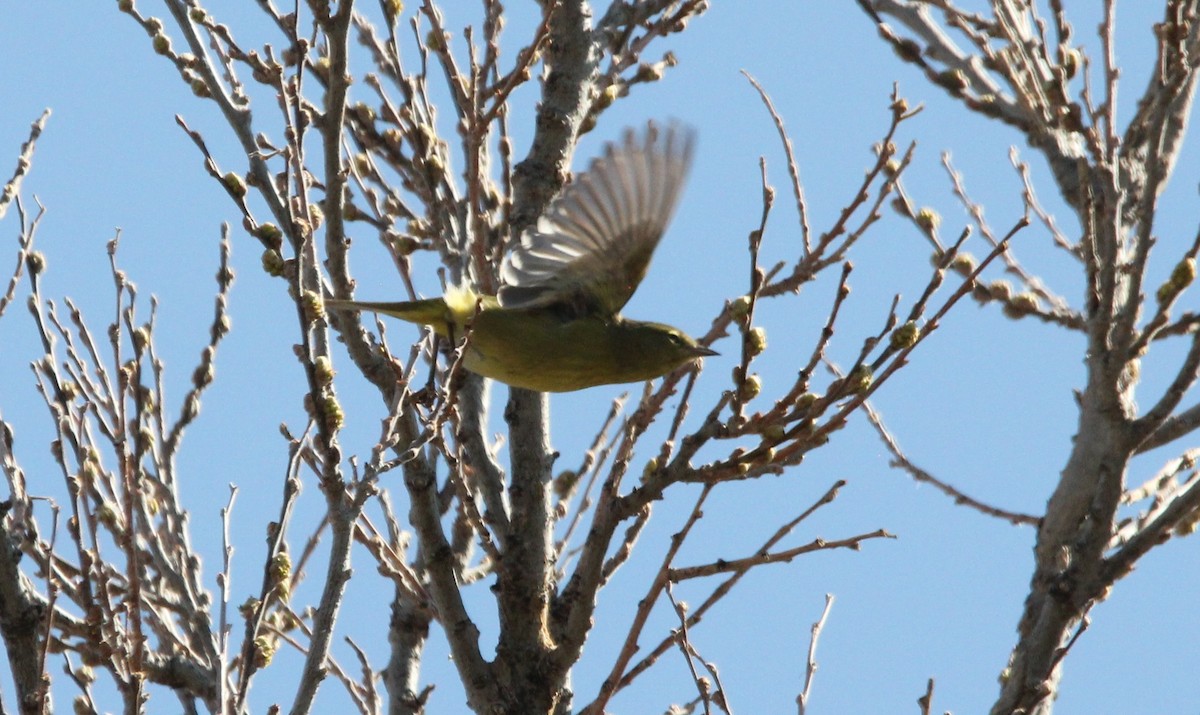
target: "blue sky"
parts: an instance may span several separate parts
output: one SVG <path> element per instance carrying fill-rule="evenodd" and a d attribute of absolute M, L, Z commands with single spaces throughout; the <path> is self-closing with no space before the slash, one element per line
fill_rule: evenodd
<path fill-rule="evenodd" d="M 6 178 L 30 123 L 47 106 L 54 110 L 23 191 L 48 206 L 37 244 L 49 260 L 45 294 L 75 298 L 99 334 L 112 315 L 104 245 L 121 229 L 120 262 L 144 297 L 159 297 L 159 344 L 176 400 L 185 392 L 210 319 L 221 221 L 234 224 L 233 330 L 218 356 L 217 378 L 180 456 L 184 491 L 212 587 L 227 483 L 236 483 L 234 603 L 257 589 L 265 523 L 276 515 L 287 453 L 276 426 L 303 429 L 301 372 L 292 355 L 296 324 L 281 283 L 261 272 L 258 244 L 239 229 L 239 216 L 173 119 L 178 112 L 203 133 L 224 169 L 245 170 L 214 105 L 194 98 L 138 27 L 110 3 L 44 2 L 7 4 L 0 18 L 0 168 Z M 820 553 L 756 571 L 692 635 L 696 647 L 719 666 L 736 713 L 792 712 L 802 682 L 809 630 L 829 592 L 837 598 L 821 641 L 811 713 L 913 712 L 927 678 L 936 678 L 935 711 L 984 712 L 996 695 L 1032 567 L 1033 532 L 967 511 L 888 467 L 886 452 L 860 418 L 825 447 L 782 476 L 723 486 L 710 501 L 682 565 L 747 555 L 783 521 L 802 511 L 839 478 L 849 481 L 840 499 L 797 530 L 786 546 L 887 528 L 898 540 L 867 542 L 861 552 Z M 1001 234 L 1021 216 L 1020 184 L 1008 161 L 1012 144 L 1031 165 L 1045 204 L 1057 208 L 1043 163 L 1014 132 L 962 111 L 893 56 L 852 2 L 764 0 L 752 3 L 719 2 L 670 46 L 680 63 L 664 80 L 617 105 L 579 148 L 577 168 L 626 125 L 673 116 L 697 127 L 701 142 L 683 203 L 641 289 L 624 313 L 702 333 L 724 301 L 747 290 L 746 236 L 760 215 L 758 156 L 765 156 L 778 196 L 764 242 L 764 263 L 796 254 L 799 235 L 780 146 L 770 119 L 740 70 L 753 74 L 772 96 L 794 140 L 815 231 L 824 230 L 852 196 L 886 127 L 891 86 L 925 111 L 902 128 L 900 140 L 919 142 L 906 185 L 915 202 L 940 211 L 944 235 L 954 235 L 969 219 L 953 197 L 939 157 L 949 151 L 969 190 Z M 1072 390 L 1082 383 L 1082 341 L 1076 336 L 963 302 L 875 401 L 912 460 L 973 496 L 1014 512 L 1040 513 L 1068 453 L 1075 417 Z M 1060 713 L 1184 712 L 1200 700 L 1200 683 L 1175 675 L 1200 649 L 1200 629 L 1194 611 L 1200 557 L 1194 540 L 1176 540 L 1155 551 L 1092 613 L 1094 622 L 1067 660 Z M 929 276 L 928 245 L 910 226 L 888 215 L 853 252 L 853 291 L 830 353 L 846 364 L 882 324 L 893 293 L 914 299 Z M 51 427 L 26 365 L 40 354 L 22 290 L 0 322 L 0 414 L 16 427 L 17 450 L 36 494 L 62 495 L 47 461 Z M 696 494 L 680 487 L 658 504 L 637 556 L 603 593 L 596 629 L 573 680 L 583 704 L 605 674 L 648 578 Z M 827 278 L 761 309 L 770 346 L 760 365 L 767 395 L 789 384 L 797 363 L 808 355 L 835 289 Z M 1199 163 L 1192 141 L 1164 198 L 1153 274 L 1165 277 L 1194 234 Z M 355 553 L 356 575 L 339 628 L 384 665 L 387 646 L 376 638 L 386 620 L 389 593 L 364 552 Z M 619 387 L 552 397 L 555 445 L 564 468 L 576 465 Z M 1123 117 L 1129 117 L 1151 61 L 1150 3 L 1125 3 L 1118 14 Z M 614 714 L 659 713 L 693 693 L 683 660 L 674 653 L 611 704 Z M 348 411 L 345 453 L 368 453 L 385 408 L 342 359 L 338 386 Z M 1082 276 L 1036 227 L 1014 240 L 1015 255 L 1076 306 Z M 430 712 L 466 712 L 442 639 L 432 637 L 424 682 L 438 683 Z M 207 7 L 249 44 L 275 41 L 251 3 L 226 0 Z M 737 349 L 725 340 L 698 384 L 696 416 L 727 386 Z M 284 654 L 253 690 L 256 709 L 289 697 L 294 670 Z M 365 254 L 356 264 L 361 297 L 400 296 L 398 284 Z M 1178 350 L 1153 353 L 1143 366 L 1145 403 L 1170 377 Z M 324 504 L 314 485 L 307 486 L 294 532 L 298 540 Z M 16 216 L 12 209 L 0 227 L 0 258 L 15 253 Z M 661 610 L 642 641 L 648 647 L 673 626 L 673 616 Z M 474 592 L 471 611 L 489 631 L 487 587 Z M 518 141 L 529 138 L 530 95 L 513 119 Z M 331 709 L 346 701 L 332 679 L 323 686 L 320 703 Z M 1135 478 L 1149 476 L 1173 452 L 1141 459 Z M 1098 17 L 1079 16 L 1074 26 L 1089 45 Z M 708 590 L 693 583 L 679 587 L 678 597 L 699 602 Z M 388 328 L 394 345 L 417 336 L 407 325 Z M 338 642 L 337 656 L 354 669 L 351 652 Z M 271 105 L 258 104 L 261 121 L 274 122 Z M 1060 225 L 1073 236 L 1074 220 L 1060 211 Z M 465 12 L 448 22 L 460 38 Z M 529 24 L 518 16 L 510 29 L 514 36 Z M 384 484 L 403 505 L 401 485 Z"/>

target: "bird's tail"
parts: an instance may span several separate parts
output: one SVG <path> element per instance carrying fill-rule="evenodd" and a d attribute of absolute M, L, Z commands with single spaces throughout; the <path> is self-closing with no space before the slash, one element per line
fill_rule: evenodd
<path fill-rule="evenodd" d="M 414 323 L 432 326 L 439 334 L 448 335 L 452 315 L 444 299 L 440 298 L 395 302 L 376 302 L 330 299 L 324 300 L 327 310 L 370 311 L 390 316 Z"/>

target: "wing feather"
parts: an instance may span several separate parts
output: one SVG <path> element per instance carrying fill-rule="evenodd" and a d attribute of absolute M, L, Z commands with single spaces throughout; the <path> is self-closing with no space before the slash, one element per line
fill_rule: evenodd
<path fill-rule="evenodd" d="M 620 144 L 609 144 L 603 153 L 565 189 L 502 262 L 499 300 L 504 307 L 517 308 L 552 306 L 574 315 L 615 315 L 630 298 L 646 272 L 653 253 L 675 210 L 692 158 L 695 133 L 674 121 L 662 129 L 652 122 L 640 134 L 628 129 Z"/>

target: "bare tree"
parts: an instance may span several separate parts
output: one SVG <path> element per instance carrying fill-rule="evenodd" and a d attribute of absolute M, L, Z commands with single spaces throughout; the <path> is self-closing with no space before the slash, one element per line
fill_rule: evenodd
<path fill-rule="evenodd" d="M 781 545 L 806 518 L 836 500 L 840 480 L 746 555 L 687 566 L 675 561 L 712 494 L 728 484 L 793 470 L 859 412 L 875 423 L 900 467 L 986 515 L 1037 527 L 1036 571 L 995 713 L 1050 711 L 1063 659 L 1087 623 L 1087 613 L 1149 548 L 1197 524 L 1200 495 L 1190 450 L 1139 487 L 1127 485 L 1128 461 L 1140 452 L 1175 443 L 1195 428 L 1200 409 L 1181 404 L 1200 367 L 1195 315 L 1170 313 L 1193 278 L 1200 238 L 1180 254 L 1148 317 L 1142 311 L 1156 200 L 1172 171 L 1190 111 L 1198 33 L 1195 3 L 1170 1 L 1158 32 L 1159 63 L 1130 127 L 1118 133 L 1111 0 L 1100 36 L 1104 54 L 1097 68 L 1073 38 L 1064 9 L 993 0 L 991 18 L 938 1 L 858 0 L 887 43 L 969 109 L 1017 128 L 1047 158 L 1059 192 L 1079 218 L 1079 238 L 1067 238 L 1026 182 L 1026 218 L 997 230 L 956 183 L 975 224 L 944 239 L 937 214 L 913 201 L 902 180 L 915 150 L 901 138 L 904 123 L 918 110 L 894 92 L 864 178 L 828 226 L 813 227 L 790 140 L 767 91 L 751 78 L 788 158 L 786 193 L 799 215 L 793 259 L 763 266 L 759 256 L 777 194 L 762 163 L 760 221 L 747 228 L 746 288 L 726 301 L 699 342 L 736 356 L 728 379 L 691 364 L 612 404 L 584 455 L 555 453 L 545 395 L 513 388 L 503 409 L 506 443 L 490 440 L 486 425 L 495 400 L 487 382 L 462 367 L 463 347 L 428 335 L 394 350 L 381 324 L 323 310 L 326 298 L 356 295 L 354 238 L 384 250 L 410 299 L 430 274 L 494 295 L 501 259 L 569 181 L 579 136 L 610 122 L 605 111 L 633 91 L 649 91 L 677 63 L 669 44 L 707 9 L 703 0 L 615 2 L 597 19 L 586 0 L 545 0 L 527 34 L 512 38 L 500 2 L 484 0 L 457 38 L 438 4 L 309 0 L 285 13 L 268 0 L 257 3 L 273 34 L 252 40 L 190 0 L 162 0 L 163 18 L 121 0 L 117 4 L 193 92 L 221 115 L 242 153 L 223 157 L 181 116 L 178 123 L 262 250 L 261 265 L 295 304 L 296 356 L 307 385 L 305 428 L 282 428 L 288 458 L 258 595 L 238 605 L 229 589 L 231 542 L 210 593 L 179 493 L 176 456 L 187 429 L 198 422 L 229 320 L 231 230 L 222 230 L 213 321 L 182 401 L 170 403 L 158 354 L 154 299 L 148 312 L 118 261 L 118 238 L 109 243 L 116 309 L 102 337 L 91 330 L 84 307 L 43 294 L 47 260 L 34 246 L 41 216 L 18 197 L 46 116 L 38 121 L 0 200 L 0 219 L 15 204 L 20 236 L 16 266 L 0 303 L 0 318 L 27 279 L 32 317 L 45 353 L 33 369 L 57 434 L 52 448 L 69 500 L 46 516 L 30 496 L 12 429 L 0 420 L 0 463 L 10 487 L 0 551 L 0 624 L 22 712 L 51 712 L 51 694 L 74 692 L 77 711 L 99 712 L 98 671 L 114 684 L 126 712 L 142 712 L 159 685 L 173 692 L 185 711 L 249 712 L 251 686 L 282 647 L 303 654 L 290 711 L 311 712 L 319 685 L 332 674 L 361 713 L 437 711 L 421 669 L 431 630 L 444 633 L 470 709 L 483 713 L 604 713 L 611 700 L 674 649 L 688 663 L 696 692 L 677 712 L 732 712 L 731 694 L 688 634 L 753 569 L 826 549 L 855 549 L 891 534 L 878 528 L 789 548 Z M 869 403 L 965 296 L 1087 336 L 1087 372 L 1074 451 L 1044 514 L 1036 517 L 985 504 L 909 462 Z M 878 327 L 865 335 L 837 335 L 861 346 L 853 363 L 839 367 L 828 356 L 853 277 L 851 260 L 889 207 L 932 246 L 933 266 L 916 299 L 878 306 Z M 598 596 L 636 549 L 658 500 L 679 500 L 687 484 L 701 486 L 623 633 L 623 644 L 596 692 L 575 692 L 570 676 L 594 628 Z M 795 361 L 795 381 L 768 393 L 755 371 L 768 335 L 756 309 L 766 301 L 788 301 L 823 276 L 834 285 L 823 328 Z M 359 644 L 348 646 L 358 671 L 340 662 L 334 643 L 354 559 L 371 561 L 356 577 L 384 576 L 392 590 L 387 664 L 372 664 Z M 1020 265 L 1007 243 L 1034 219 L 1084 270 L 1089 290 L 1078 308 Z M 336 370 L 361 372 L 388 413 L 370 454 L 345 455 L 338 436 L 348 411 L 368 408 L 342 402 Z M 1176 379 L 1141 415 L 1133 403 L 1140 361 L 1154 341 L 1191 341 Z M 498 630 L 493 653 L 465 599 L 487 582 Z M 533 140 L 522 150 L 513 137 L 513 108 L 523 89 L 536 95 Z M 326 501 L 321 524 L 295 520 L 296 497 L 304 483 L 316 484 Z M 319 553 L 329 561 L 313 604 L 295 602 L 305 567 Z M 829 601 L 814 628 L 798 710 L 807 711 Z M 646 629 L 656 608 L 674 613 L 679 628 L 661 637 Z M 708 596 L 689 607 L 673 591 L 684 581 L 705 583 Z M 979 277 L 994 263 L 1018 278 L 1020 290 Z M 961 250 L 976 229 L 988 244 L 980 261 Z M 700 380 L 723 387 L 710 404 L 692 396 Z M 62 661 L 69 684 L 51 690 L 50 659 Z M 1118 506 L 1142 504 L 1137 518 L 1117 519 Z M 919 706 L 932 712 L 932 680 Z"/>
<path fill-rule="evenodd" d="M 746 557 L 684 567 L 673 562 L 711 493 L 724 483 L 780 473 L 828 440 L 898 370 L 951 306 L 970 292 L 972 271 L 956 288 L 940 290 L 966 233 L 945 249 L 917 301 L 880 306 L 880 324 L 841 376 L 822 366 L 850 281 L 849 253 L 879 219 L 913 153 L 893 141 L 911 110 L 894 95 L 872 166 L 832 226 L 812 231 L 782 118 L 758 89 L 788 151 L 792 197 L 803 219 L 798 257 L 787 263 L 760 267 L 758 253 L 775 196 L 763 165 L 761 221 L 749 230 L 746 292 L 727 301 L 700 342 L 724 341 L 740 354 L 730 383 L 712 405 L 691 403 L 698 363 L 645 387 L 631 410 L 616 402 L 576 467 L 554 471 L 545 396 L 513 389 L 503 413 L 509 428 L 507 466 L 484 431 L 492 401 L 486 382 L 460 368 L 461 346 L 439 346 L 430 336 L 398 354 L 356 317 L 324 313 L 324 298 L 353 294 L 351 234 L 377 237 L 412 298 L 414 271 L 440 265 L 448 280 L 494 294 L 504 249 L 537 219 L 568 178 L 575 142 L 633 89 L 654 84 L 676 61 L 664 45 L 706 9 L 703 2 L 614 4 L 595 22 L 585 1 L 545 3 L 534 29 L 501 61 L 505 9 L 491 1 L 455 42 L 433 2 L 404 15 L 399 3 L 383 2 L 373 21 L 351 3 L 312 2 L 294 14 L 260 3 L 277 36 L 250 44 L 193 2 L 165 0 L 168 20 L 151 17 L 126 0 L 118 3 L 197 96 L 212 101 L 245 151 L 241 157 L 218 158 L 182 117 L 179 122 L 263 249 L 262 264 L 296 303 L 298 358 L 308 382 L 310 423 L 299 435 L 285 429 L 290 457 L 259 596 L 241 605 L 240 641 L 232 637 L 228 545 L 215 599 L 207 591 L 177 493 L 174 458 L 185 430 L 196 419 L 228 321 L 225 298 L 232 280 L 225 235 L 211 337 L 174 419 L 165 402 L 162 362 L 156 358 L 154 312 L 140 319 L 136 289 L 117 265 L 117 240 L 109 244 L 118 309 L 104 350 L 70 300 L 67 321 L 40 287 L 46 260 L 32 247 L 39 220 L 18 203 L 23 241 L 13 287 L 27 266 L 46 357 L 36 365 L 39 383 L 57 426 L 56 454 L 71 497 L 64 533 L 46 535 L 32 511 L 12 445 L 3 454 L 14 498 L 5 524 L 13 553 L 26 552 L 39 569 L 40 590 L 14 568 L 4 572 L 41 649 L 63 653 L 83 710 L 97 710 L 91 686 L 97 667 L 108 672 L 130 712 L 142 709 L 152 683 L 172 688 L 188 710 L 244 712 L 251 683 L 280 647 L 296 646 L 306 656 L 292 711 L 307 712 L 325 675 L 333 673 L 362 712 L 423 713 L 432 688 L 421 685 L 422 653 L 431 628 L 443 629 L 471 709 L 491 713 L 602 713 L 610 700 L 676 646 L 693 667 L 697 692 L 688 709 L 729 709 L 728 694 L 686 635 L 752 568 L 890 535 L 880 529 L 792 548 L 778 546 L 805 517 L 835 500 L 840 482 Z M 592 629 L 598 593 L 629 558 L 657 502 L 682 483 L 704 485 L 684 528 L 676 534 L 599 692 L 575 694 L 569 676 Z M 793 299 L 797 289 L 832 270 L 836 287 L 824 329 L 785 390 L 767 396 L 753 368 L 767 341 L 754 313 L 761 301 Z M 360 679 L 336 661 L 331 648 L 357 542 L 394 586 L 384 698 L 362 650 Z M 391 413 L 371 454 L 348 460 L 337 440 L 347 408 L 337 394 L 335 336 Z M 292 506 L 304 480 L 315 480 L 326 499 L 326 516 L 293 563 Z M 519 161 L 508 125 L 512 93 L 537 77 L 538 103 L 534 140 Z M 500 628 L 495 653 L 486 653 L 463 591 L 490 579 Z M 305 609 L 291 604 L 292 593 L 324 534 L 329 562 L 318 601 Z M 641 643 L 649 614 L 669 600 L 681 627 L 648 650 Z M 17 687 L 31 712 L 50 709 L 44 658 Z M 710 596 L 693 609 L 673 599 L 672 584 L 695 579 L 712 581 Z M 380 478 L 401 474 L 408 519 L 397 518 Z M 912 224 L 933 238 L 936 222 L 910 206 Z M 645 435 L 656 420 L 666 422 L 666 439 L 650 444 Z M 452 126 L 438 125 L 437 93 Z M 11 648 L 31 635 L 4 631 Z"/>
<path fill-rule="evenodd" d="M 1058 246 L 1077 262 L 1087 282 L 1077 306 L 1056 293 L 1052 282 L 1025 273 L 1010 252 L 1004 260 L 1022 288 L 1008 291 L 1008 283 L 978 286 L 979 299 L 996 302 L 1013 318 L 1035 318 L 1086 337 L 1086 381 L 1077 395 L 1079 417 L 1072 451 L 1038 524 L 1034 575 L 993 714 L 1051 712 L 1066 654 L 1087 627 L 1089 613 L 1150 549 L 1177 534 L 1191 533 L 1200 518 L 1200 481 L 1194 468 L 1195 451 L 1180 444 L 1200 423 L 1200 406 L 1184 404 L 1184 395 L 1198 377 L 1200 346 L 1194 313 L 1177 311 L 1177 301 L 1195 278 L 1200 235 L 1187 246 L 1168 247 L 1175 266 L 1166 282 L 1154 287 L 1147 278 L 1159 198 L 1175 169 L 1190 116 L 1200 60 L 1200 3 L 1170 0 L 1164 3 L 1163 20 L 1153 28 L 1158 57 L 1131 121 L 1122 129 L 1116 117 L 1120 71 L 1115 58 L 1115 1 L 1104 2 L 1098 56 L 1090 58 L 1073 28 L 1065 3 L 990 2 L 990 14 L 975 14 L 945 1 L 859 0 L 859 4 L 902 59 L 921 68 L 927 77 L 971 111 L 1015 127 L 1051 167 L 1055 190 L 1074 214 L 1079 234 L 1071 237 L 1039 206 L 1024 166 L 1026 200 Z M 1142 397 L 1143 411 L 1135 405 L 1141 362 L 1153 347 L 1175 340 L 1186 343 L 1186 352 L 1168 386 L 1158 394 Z M 1139 454 L 1172 444 L 1177 453 L 1157 474 L 1140 477 L 1130 472 L 1130 461 Z M 1138 506 L 1136 517 L 1120 518 L 1118 508 Z M 984 214 L 963 197 L 979 223 Z"/>

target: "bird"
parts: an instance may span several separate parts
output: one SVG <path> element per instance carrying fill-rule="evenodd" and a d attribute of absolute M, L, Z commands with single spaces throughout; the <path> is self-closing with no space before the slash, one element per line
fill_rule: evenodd
<path fill-rule="evenodd" d="M 324 304 L 335 310 L 371 311 L 431 327 L 441 336 L 456 341 L 468 335 L 462 365 L 472 372 L 516 387 L 542 392 L 569 392 L 601 385 L 653 380 L 694 360 L 718 354 L 673 326 L 626 318 L 619 313 L 639 286 L 677 205 L 692 160 L 696 133 L 673 120 L 664 127 L 650 121 L 640 133 L 627 128 L 620 143 L 609 143 L 584 173 L 577 174 L 502 260 L 497 295 L 480 295 L 467 286 L 450 286 L 443 297 L 412 301 L 382 302 L 329 299 Z"/>

